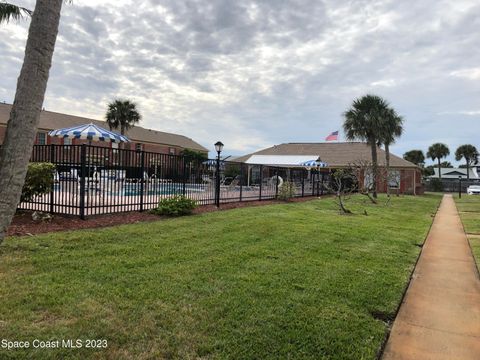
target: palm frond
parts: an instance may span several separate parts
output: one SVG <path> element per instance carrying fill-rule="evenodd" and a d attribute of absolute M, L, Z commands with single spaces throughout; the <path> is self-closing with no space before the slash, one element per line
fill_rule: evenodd
<path fill-rule="evenodd" d="M 33 12 L 29 9 L 12 4 L 4 2 L 0 2 L 0 23 L 7 22 L 11 20 L 15 20 L 16 21 L 27 16 L 31 16 Z"/>

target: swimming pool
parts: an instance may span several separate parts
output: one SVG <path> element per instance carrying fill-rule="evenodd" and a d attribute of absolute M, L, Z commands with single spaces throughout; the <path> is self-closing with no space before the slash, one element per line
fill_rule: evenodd
<path fill-rule="evenodd" d="M 143 191 L 144 195 L 168 195 L 183 194 L 184 190 L 184 185 L 180 183 L 165 183 L 161 184 L 144 184 L 144 188 Z M 123 185 L 121 190 L 111 194 L 129 196 L 137 196 L 141 194 L 141 184 L 137 183 L 129 184 L 128 183 Z M 192 193 L 200 193 L 206 191 L 206 185 L 193 185 L 185 184 L 185 193 L 189 194 Z"/>

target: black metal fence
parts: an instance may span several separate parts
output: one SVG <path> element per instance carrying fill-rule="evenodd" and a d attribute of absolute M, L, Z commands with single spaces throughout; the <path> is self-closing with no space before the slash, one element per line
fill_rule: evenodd
<path fill-rule="evenodd" d="M 200 161 L 181 156 L 149 152 L 101 147 L 86 145 L 36 145 L 33 150 L 31 162 L 52 162 L 56 167 L 55 180 L 51 193 L 35 197 L 31 202 L 24 202 L 19 205 L 20 209 L 36 210 L 54 213 L 78 215 L 82 218 L 92 215 L 109 213 L 133 211 L 142 211 L 156 207 L 160 200 L 175 195 L 183 195 L 194 200 L 200 205 L 244 201 L 273 199 L 277 198 L 283 182 L 288 181 L 293 184 L 293 196 L 298 197 L 320 195 L 324 192 L 321 183 L 328 180 L 328 174 L 322 173 L 314 169 L 309 171 L 303 168 L 289 168 L 220 161 L 218 173 L 216 160 Z"/>
<path fill-rule="evenodd" d="M 462 178 L 461 180 L 457 179 L 427 179 L 425 182 L 425 191 L 434 192 L 447 192 L 458 193 L 460 188 L 461 193 L 466 193 L 469 186 L 474 185 L 480 185 L 480 181 L 476 179 L 471 179 L 467 180 L 466 178 Z"/>

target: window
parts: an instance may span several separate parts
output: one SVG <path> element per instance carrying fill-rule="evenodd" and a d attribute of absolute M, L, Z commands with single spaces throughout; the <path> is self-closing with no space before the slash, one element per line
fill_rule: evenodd
<path fill-rule="evenodd" d="M 368 189 L 372 189 L 374 187 L 373 180 L 373 174 L 371 170 L 370 169 L 366 169 L 364 175 L 364 187 Z"/>
<path fill-rule="evenodd" d="M 400 175 L 400 171 L 396 170 L 390 170 L 388 178 L 388 186 L 391 188 L 399 188 L 400 186 L 400 179 L 401 181 Z"/>
<path fill-rule="evenodd" d="M 40 132 L 38 133 L 37 134 L 37 144 L 40 145 L 46 145 L 46 133 Z"/>
<path fill-rule="evenodd" d="M 72 139 L 70 138 L 63 138 L 63 144 L 66 145 L 72 145 Z"/>
<path fill-rule="evenodd" d="M 171 155 L 175 155 L 176 151 L 175 153 L 175 148 L 169 148 L 169 154 Z"/>
<path fill-rule="evenodd" d="M 139 152 L 143 150 L 143 144 L 139 143 L 136 143 L 135 148 L 135 150 Z"/>
<path fill-rule="evenodd" d="M 112 141 L 111 146 L 113 150 L 113 153 L 118 153 L 118 150 L 119 144 L 115 142 L 113 142 Z"/>

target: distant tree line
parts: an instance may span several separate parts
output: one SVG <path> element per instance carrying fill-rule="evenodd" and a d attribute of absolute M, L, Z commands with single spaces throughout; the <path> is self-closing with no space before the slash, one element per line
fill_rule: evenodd
<path fill-rule="evenodd" d="M 404 159 L 413 163 L 419 166 L 423 169 L 424 176 L 429 176 L 434 174 L 434 165 L 425 166 L 425 160 L 428 158 L 437 163 L 439 177 L 441 180 L 441 169 L 452 167 L 451 163 L 447 161 L 441 161 L 450 154 L 450 150 L 446 144 L 440 143 L 434 143 L 429 147 L 425 157 L 423 150 L 410 150 L 403 155 Z M 465 144 L 458 147 L 455 152 L 455 160 L 460 161 L 464 158 L 465 163 L 459 166 L 467 169 L 467 179 L 469 179 L 469 168 L 476 165 L 479 163 L 479 153 L 475 146 L 470 144 Z"/>

